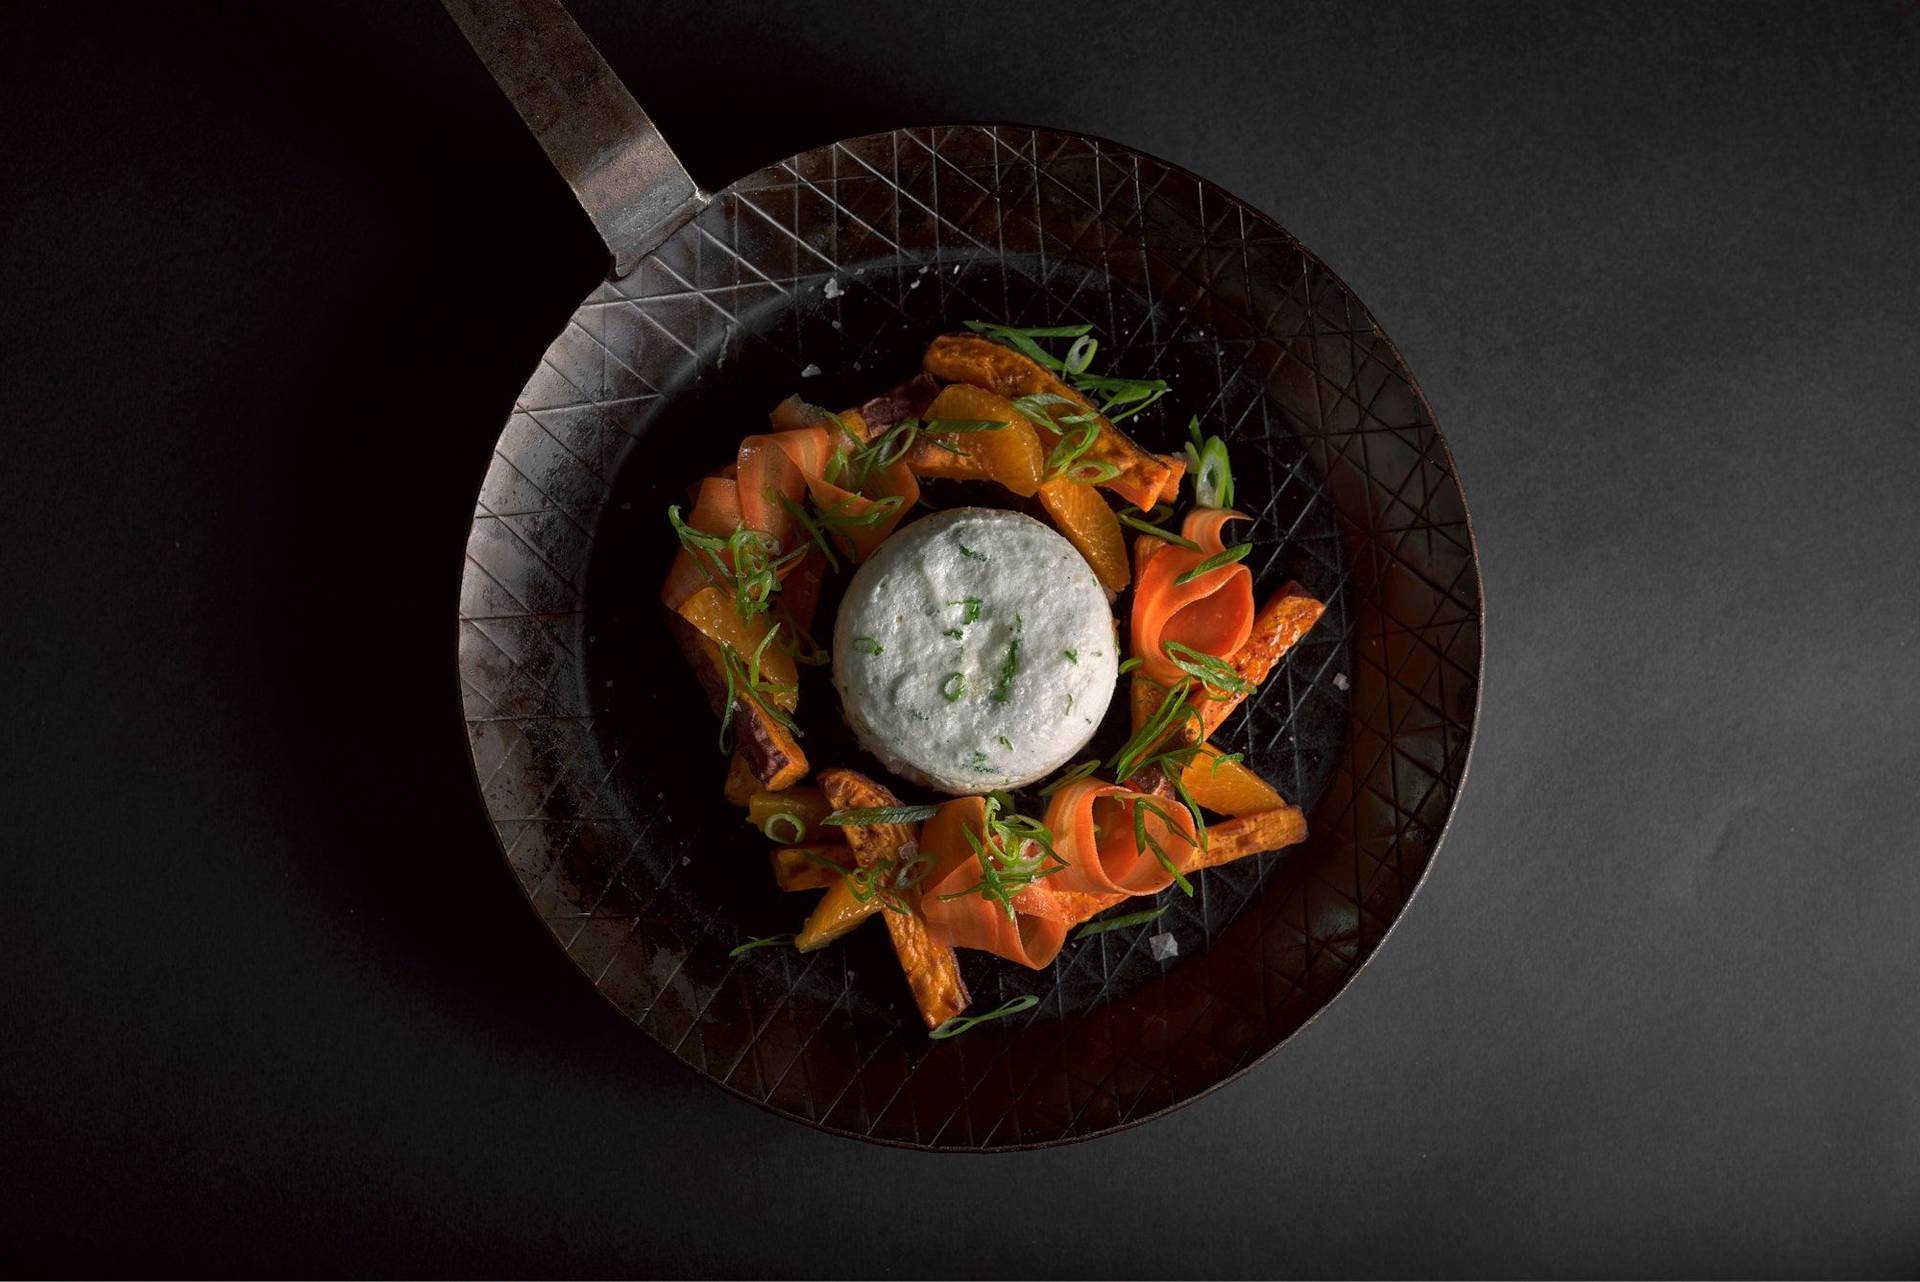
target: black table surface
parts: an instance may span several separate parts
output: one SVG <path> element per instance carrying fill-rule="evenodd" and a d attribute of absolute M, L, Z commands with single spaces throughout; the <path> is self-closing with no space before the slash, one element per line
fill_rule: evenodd
<path fill-rule="evenodd" d="M 1402 348 L 1449 435 L 1476 518 L 1489 611 L 1484 711 L 1468 784 L 1440 859 L 1397 934 L 1330 1012 L 1246 1078 L 1151 1126 L 1065 1149 L 981 1159 L 889 1150 L 816 1134 L 731 1097 L 684 1070 L 602 1004 L 536 924 L 492 846 L 461 755 L 450 651 L 461 546 L 492 436 L 528 367 L 604 266 L 593 231 L 449 21 L 428 0 L 355 0 L 307 7 L 45 6 L 0 42 L 0 398 L 7 435 L 0 642 L 8 719 L 0 892 L 0 1265 L 26 1272 L 853 1274 L 1908 1273 L 1920 1264 L 1920 422 L 1920 13 L 1909 4 L 1218 5 L 577 4 L 579 18 L 706 184 L 841 135 L 938 120 L 1022 120 L 1103 134 L 1184 164 L 1268 210 L 1350 282 Z"/>

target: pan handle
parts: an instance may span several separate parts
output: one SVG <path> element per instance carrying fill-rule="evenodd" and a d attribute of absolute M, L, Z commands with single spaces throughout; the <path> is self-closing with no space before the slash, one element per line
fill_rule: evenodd
<path fill-rule="evenodd" d="M 626 277 L 648 252 L 702 209 L 712 199 L 695 185 L 656 127 L 558 0 L 441 0 L 584 208 L 612 255 L 612 278 Z"/>

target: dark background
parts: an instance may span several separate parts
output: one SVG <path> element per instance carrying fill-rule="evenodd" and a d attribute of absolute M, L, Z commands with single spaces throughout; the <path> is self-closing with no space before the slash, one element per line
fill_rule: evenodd
<path fill-rule="evenodd" d="M 1350 282 L 1402 348 L 1450 437 L 1475 514 L 1489 604 L 1486 700 L 1470 780 L 1442 856 L 1395 937 L 1334 1008 L 1249 1077 L 1149 1127 L 1058 1151 L 975 1159 L 892 1151 L 810 1133 L 707 1086 L 614 1016 L 544 935 L 494 851 L 464 765 L 451 664 L 456 582 L 473 494 L 513 391 L 603 266 L 591 228 L 448 20 L 427 1 L 13 11 L 0 50 L 1 668 L 7 720 L 0 910 L 0 1264 L 26 1272 L 1007 1274 L 1910 1273 L 1920 1262 L 1920 503 L 1920 12 L 1910 5 L 947 5 L 577 4 L 580 20 L 708 185 L 833 137 L 931 120 L 1015 119 L 1101 133 L 1189 166 L 1272 213 Z"/>

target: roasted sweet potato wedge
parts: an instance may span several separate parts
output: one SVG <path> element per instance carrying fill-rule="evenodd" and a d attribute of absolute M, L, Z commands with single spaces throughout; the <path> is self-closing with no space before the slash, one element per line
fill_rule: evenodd
<path fill-rule="evenodd" d="M 1325 604 L 1308 595 L 1296 582 L 1289 582 L 1267 602 L 1256 615 L 1251 633 L 1246 643 L 1228 659 L 1237 673 L 1256 687 L 1264 682 L 1288 650 L 1310 631 L 1326 609 Z M 1210 735 L 1240 703 L 1245 696 L 1234 696 L 1224 699 L 1201 699 L 1198 704 L 1202 715 L 1202 736 Z"/>
<path fill-rule="evenodd" d="M 1213 867 L 1252 855 L 1285 848 L 1304 840 L 1307 835 L 1306 816 L 1295 806 L 1287 805 L 1279 809 L 1207 825 L 1207 845 L 1196 856 L 1190 872 Z"/>
<path fill-rule="evenodd" d="M 753 697 L 736 691 L 733 702 L 733 725 L 736 738 L 736 755 L 759 786 L 758 791 L 778 791 L 798 783 L 808 772 L 808 762 L 792 732 L 778 722 Z M 679 615 L 668 612 L 668 625 L 704 691 L 716 717 L 724 714 L 728 685 L 720 647 Z"/>
<path fill-rule="evenodd" d="M 1027 357 L 990 340 L 970 334 L 948 334 L 935 339 L 923 357 L 925 371 L 939 378 L 983 388 L 1007 399 L 1039 394 L 1061 396 L 1090 412 L 1097 408 L 1082 394 Z M 1084 458 L 1111 463 L 1120 471 L 1102 484 L 1142 511 L 1151 509 L 1166 489 L 1171 468 L 1158 457 L 1144 449 L 1102 416 L 1099 434 Z M 1057 436 L 1041 426 L 1042 443 L 1050 445 Z"/>
<path fill-rule="evenodd" d="M 1187 464 L 1183 455 L 1156 455 L 1158 459 L 1169 468 L 1169 473 L 1162 486 L 1159 498 L 1160 503 L 1174 504 L 1178 502 L 1179 488 L 1184 478 Z"/>
<path fill-rule="evenodd" d="M 971 1000 L 961 978 L 954 950 L 931 939 L 920 914 L 883 911 L 894 947 L 918 1007 L 930 1030 L 961 1013 Z M 899 799 L 881 785 L 855 771 L 835 767 L 821 772 L 818 783 L 835 810 L 900 805 Z M 846 827 L 847 840 L 860 867 L 871 867 L 883 859 L 900 859 L 902 848 L 916 840 L 917 829 L 906 825 L 853 826 Z"/>

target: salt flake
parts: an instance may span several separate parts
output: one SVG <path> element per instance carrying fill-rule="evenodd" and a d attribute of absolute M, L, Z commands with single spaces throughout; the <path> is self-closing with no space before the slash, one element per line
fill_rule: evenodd
<path fill-rule="evenodd" d="M 1347 691 L 1350 687 L 1350 681 L 1346 673 L 1340 672 L 1333 675 L 1333 682 L 1337 688 L 1343 691 Z"/>
<path fill-rule="evenodd" d="M 822 373 L 822 369 L 817 364 L 809 363 L 799 372 L 799 377 L 806 378 L 817 376 Z"/>
<path fill-rule="evenodd" d="M 1178 955 L 1179 951 L 1177 940 L 1170 932 L 1153 935 L 1147 941 L 1151 955 L 1155 961 L 1163 961 Z"/>
<path fill-rule="evenodd" d="M 844 295 L 845 291 L 836 278 L 830 278 L 823 287 L 823 296 L 828 299 L 836 299 Z"/>

